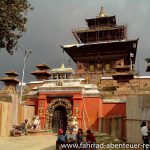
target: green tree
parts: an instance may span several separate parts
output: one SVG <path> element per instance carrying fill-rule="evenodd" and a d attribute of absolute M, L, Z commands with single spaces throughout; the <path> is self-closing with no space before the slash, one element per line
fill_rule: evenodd
<path fill-rule="evenodd" d="M 26 31 L 27 16 L 26 18 L 26 16 L 28 11 L 33 9 L 28 1 L 29 0 L 0 0 L 0 49 L 3 48 L 4 48 L 11 54 L 13 54 L 13 49 L 17 44 L 18 40 L 22 37 L 22 33 Z"/>

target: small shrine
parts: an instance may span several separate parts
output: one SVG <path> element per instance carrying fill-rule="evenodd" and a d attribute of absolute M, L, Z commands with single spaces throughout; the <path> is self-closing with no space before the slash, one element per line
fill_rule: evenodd
<path fill-rule="evenodd" d="M 32 71 L 31 74 L 35 76 L 38 81 L 47 80 L 48 80 L 51 75 L 50 71 L 50 67 L 43 63 L 43 64 L 36 65 L 36 68 L 38 68 L 38 70 Z"/>
<path fill-rule="evenodd" d="M 29 87 L 31 83 L 33 88 L 32 88 L 30 93 L 28 94 L 29 98 L 29 99 L 26 104 L 31 104 L 35 106 L 35 115 L 38 115 L 40 119 L 41 124 L 41 128 L 49 129 L 55 132 L 60 128 L 61 128 L 65 131 L 67 130 L 70 125 L 70 123 L 74 124 L 75 130 L 79 127 L 84 129 L 85 131 L 87 128 L 91 128 L 94 130 L 98 130 L 98 119 L 97 121 L 98 116 L 97 116 L 100 112 L 100 106 L 99 108 L 101 102 L 100 93 L 97 86 L 93 84 L 84 84 L 84 78 L 76 78 L 74 79 L 72 75 L 73 75 L 74 71 L 72 68 L 66 68 L 63 63 L 60 68 L 56 68 L 51 70 L 51 75 L 52 75 L 50 80 L 46 80 L 40 81 L 40 85 L 39 86 L 39 81 L 33 81 L 29 83 Z M 76 118 L 73 121 L 72 118 Z M 93 111 L 93 107 L 95 108 Z M 83 117 L 83 113 L 84 111 L 84 115 Z M 88 121 L 91 120 L 90 122 Z"/>
<path fill-rule="evenodd" d="M 0 77 L 0 81 L 4 82 L 5 86 L 4 90 L 11 92 L 16 92 L 16 87 L 19 83 L 19 81 L 16 77 L 20 75 L 18 74 L 14 71 L 9 71 L 4 73 L 9 76 L 1 78 Z"/>
<path fill-rule="evenodd" d="M 59 67 L 61 68 L 53 68 L 51 71 L 51 75 L 52 77 L 50 78 L 55 79 L 68 79 L 72 78 L 73 74 L 74 74 L 74 70 L 72 68 L 68 67 L 68 68 L 64 66 L 66 65 L 63 64 Z"/>

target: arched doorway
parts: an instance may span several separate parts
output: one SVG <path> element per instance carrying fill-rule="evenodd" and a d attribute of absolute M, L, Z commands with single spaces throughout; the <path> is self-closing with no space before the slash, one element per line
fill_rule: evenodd
<path fill-rule="evenodd" d="M 62 131 L 66 131 L 67 127 L 67 114 L 66 109 L 62 106 L 58 106 L 60 107 L 56 107 L 53 114 L 52 123 L 52 130 L 55 132 L 57 132 L 60 128 L 64 130 Z"/>
<path fill-rule="evenodd" d="M 68 122 L 69 122 L 72 116 L 72 106 L 69 100 L 64 98 L 55 98 L 57 99 L 53 99 L 49 104 L 46 111 L 46 121 L 45 128 L 48 129 L 49 129 L 55 132 L 59 127 L 63 126 L 64 130 L 66 130 L 68 126 Z M 62 120 L 64 121 L 61 121 Z"/>

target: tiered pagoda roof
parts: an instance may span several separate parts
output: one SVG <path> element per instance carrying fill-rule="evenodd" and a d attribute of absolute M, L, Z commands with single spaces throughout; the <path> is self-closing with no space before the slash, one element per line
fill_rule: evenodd
<path fill-rule="evenodd" d="M 129 65 L 130 63 L 130 54 L 131 52 L 134 56 L 133 59 L 133 63 L 135 63 L 136 53 L 137 46 L 138 42 L 138 39 L 134 40 L 126 40 L 114 41 L 100 42 L 91 43 L 79 44 L 67 45 L 63 46 L 63 48 L 67 53 L 75 62 L 79 61 L 83 62 L 92 61 L 99 61 L 99 57 L 101 60 L 101 61 L 108 60 L 115 60 L 123 57 L 128 57 L 127 62 L 126 60 L 126 65 Z"/>
<path fill-rule="evenodd" d="M 2 81 L 6 84 L 10 83 L 14 84 L 18 84 L 19 82 L 19 80 L 15 77 L 20 75 L 18 74 L 13 70 L 14 71 L 9 71 L 4 73 L 9 76 L 1 78 L 0 77 L 0 81 Z"/>
<path fill-rule="evenodd" d="M 85 19 L 88 26 L 88 28 L 86 29 L 76 29 L 73 31 L 72 32 L 75 37 L 79 43 L 85 43 L 98 41 L 117 40 L 127 39 L 127 27 L 123 25 L 117 25 L 116 22 L 116 16 L 107 16 L 107 15 L 102 7 L 100 12 L 98 16 L 94 18 L 90 19 Z"/>
<path fill-rule="evenodd" d="M 4 82 L 5 84 L 5 90 L 14 91 L 16 91 L 16 87 L 19 83 L 19 80 L 15 77 L 20 75 L 18 74 L 14 71 L 9 71 L 4 73 L 9 76 L 1 78 L 0 77 L 0 81 Z"/>
<path fill-rule="evenodd" d="M 11 77 L 15 77 L 20 75 L 15 71 L 13 69 L 12 71 L 8 71 L 4 73 Z"/>
<path fill-rule="evenodd" d="M 66 51 L 66 52 L 74 61 L 75 62 L 93 62 L 100 61 L 97 59 L 101 59 L 101 61 L 107 61 L 111 60 L 114 61 L 123 58 L 125 63 L 124 65 L 131 65 L 131 61 L 130 57 L 132 53 L 133 56 L 132 61 L 133 65 L 135 62 L 137 47 L 138 42 L 138 38 L 136 39 L 130 39 L 132 40 L 127 39 L 127 27 L 124 25 L 117 25 L 116 20 L 116 16 L 109 16 L 107 15 L 102 7 L 98 17 L 97 15 L 97 17 L 90 19 L 86 19 L 86 24 L 87 22 L 88 28 L 86 29 L 76 29 L 73 31 L 73 35 L 74 35 L 78 43 L 79 44 L 65 45 L 61 47 Z"/>
<path fill-rule="evenodd" d="M 43 63 L 44 64 L 39 64 L 35 66 L 40 70 L 45 70 L 50 69 L 50 67 Z"/>
<path fill-rule="evenodd" d="M 101 27 L 108 26 L 106 27 L 111 26 L 116 26 L 116 17 L 114 16 L 108 16 L 105 11 L 103 7 L 102 6 L 98 16 L 94 18 L 88 19 L 86 19 L 86 22 L 89 28 L 93 28 L 103 26 Z"/>
<path fill-rule="evenodd" d="M 134 76 L 132 72 L 131 73 L 130 69 L 131 71 L 130 66 L 126 66 L 128 65 L 124 66 L 118 66 L 113 69 L 116 69 L 117 72 L 116 73 L 112 75 L 113 79 L 118 81 L 118 82 L 122 81 L 126 81 L 127 82 L 132 79 L 134 78 Z"/>
<path fill-rule="evenodd" d="M 35 66 L 39 69 L 38 70 L 32 71 L 31 74 L 35 76 L 37 79 L 38 80 L 44 80 L 48 79 L 51 75 L 50 70 L 49 71 L 50 67 L 43 63 L 44 64 L 39 64 Z"/>

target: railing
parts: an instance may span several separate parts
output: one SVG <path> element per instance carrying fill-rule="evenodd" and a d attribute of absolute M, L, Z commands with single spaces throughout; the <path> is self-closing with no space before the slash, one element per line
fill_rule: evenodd
<path fill-rule="evenodd" d="M 78 77 L 84 78 L 88 76 L 91 77 L 111 77 L 113 73 L 114 75 L 115 71 L 104 71 L 102 72 L 79 72 L 75 74 L 75 78 L 80 78 Z"/>
<path fill-rule="evenodd" d="M 95 25 L 95 26 L 90 27 L 92 28 L 82 27 L 74 28 L 73 27 L 72 32 L 85 31 L 91 29 L 89 30 L 102 29 L 111 29 L 124 28 L 124 27 L 127 28 L 127 26 L 125 25 L 113 26 L 115 25 L 109 26 L 103 26 L 103 25 L 99 26 Z M 105 25 L 107 24 L 103 24 Z"/>

